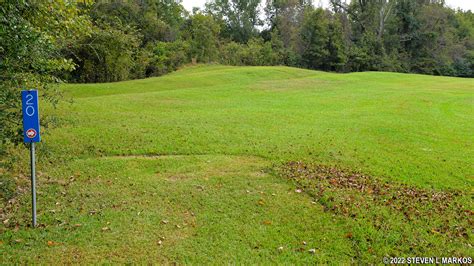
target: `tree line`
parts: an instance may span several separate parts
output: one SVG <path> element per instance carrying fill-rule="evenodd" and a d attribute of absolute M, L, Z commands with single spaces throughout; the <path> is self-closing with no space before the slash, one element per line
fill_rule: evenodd
<path fill-rule="evenodd" d="M 112 81 L 153 76 L 165 73 L 193 60 L 199 62 L 216 62 L 233 65 L 284 65 L 340 72 L 367 71 L 390 71 L 468 77 L 474 76 L 474 19 L 472 13 L 453 10 L 445 6 L 444 1 L 410 0 L 355 0 L 348 3 L 338 0 L 332 0 L 330 9 L 315 8 L 311 1 L 305 0 L 221 0 L 210 1 L 203 10 L 195 10 L 191 15 L 176 1 L 137 1 L 97 2 L 87 12 L 97 29 L 78 46 L 69 49 L 78 68 L 66 79 L 82 82 Z"/>
<path fill-rule="evenodd" d="M 19 121 L 20 113 L 18 94 L 18 88 L 39 88 L 43 96 L 55 104 L 58 94 L 51 85 L 62 81 L 73 82 L 109 82 L 163 75 L 191 62 L 218 63 L 232 65 L 282 65 L 337 72 L 372 71 L 388 71 L 466 77 L 474 77 L 474 14 L 470 11 L 454 10 L 446 6 L 443 0 L 331 0 L 328 9 L 318 8 L 309 0 L 211 0 L 202 8 L 188 12 L 177 0 L 96 0 L 55 0 L 47 1 L 5 0 L 0 2 L 0 114 L 2 142 L 21 140 Z"/>
<path fill-rule="evenodd" d="M 283 65 L 338 72 L 371 71 L 388 71 L 464 77 L 474 77 L 474 15 L 469 11 L 453 10 L 446 6 L 443 0 L 331 0 L 329 9 L 316 8 L 310 0 L 210 0 L 202 10 L 196 9 L 191 13 L 187 12 L 178 1 L 169 0 L 129 1 L 98 1 L 87 8 L 79 7 L 90 19 L 92 31 L 64 51 L 64 57 L 73 60 L 76 68 L 63 79 L 76 82 L 104 82 L 161 75 L 190 62 L 215 62 L 232 65 Z"/>

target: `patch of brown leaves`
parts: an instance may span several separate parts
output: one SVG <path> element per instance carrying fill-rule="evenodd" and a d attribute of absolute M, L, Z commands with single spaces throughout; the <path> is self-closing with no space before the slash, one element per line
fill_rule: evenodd
<path fill-rule="evenodd" d="M 279 169 L 281 175 L 292 180 L 322 203 L 326 210 L 349 217 L 366 216 L 368 209 L 376 212 L 382 208 L 389 208 L 393 212 L 403 215 L 407 221 L 435 218 L 446 220 L 431 231 L 448 234 L 452 237 L 468 237 L 467 228 L 474 228 L 473 217 L 473 212 L 465 208 L 457 199 L 463 194 L 459 191 L 443 191 L 413 187 L 405 184 L 389 183 L 377 178 L 355 172 L 342 170 L 338 168 L 300 162 L 289 162 Z M 462 221 L 466 226 L 462 227 L 452 224 L 453 220 Z M 378 217 L 373 217 L 376 227 Z"/>

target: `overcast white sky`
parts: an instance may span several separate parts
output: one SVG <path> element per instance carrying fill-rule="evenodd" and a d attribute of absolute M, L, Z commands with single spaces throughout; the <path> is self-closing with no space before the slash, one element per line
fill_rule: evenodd
<path fill-rule="evenodd" d="M 464 10 L 470 10 L 474 11 L 474 0 L 446 0 L 447 5 L 448 5 L 454 8 L 460 8 Z M 183 0 L 183 4 L 186 9 L 190 11 L 192 11 L 193 6 L 194 7 L 200 7 L 202 8 L 206 2 L 206 0 Z M 316 5 L 320 3 L 324 6 L 326 6 L 329 1 L 327 0 L 313 0 Z"/>

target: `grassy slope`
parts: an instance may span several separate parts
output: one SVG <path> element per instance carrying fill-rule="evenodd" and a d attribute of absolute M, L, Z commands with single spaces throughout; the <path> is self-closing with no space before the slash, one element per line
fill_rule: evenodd
<path fill-rule="evenodd" d="M 40 165 L 40 221 L 48 226 L 34 231 L 23 227 L 28 223 L 28 197 L 20 198 L 21 208 L 15 212 L 20 230 L 4 230 L 1 247 L 4 261 L 36 260 L 73 262 L 122 261 L 200 262 L 221 261 L 257 262 L 261 261 L 288 262 L 336 261 L 349 263 L 353 258 L 380 263 L 382 253 L 360 256 L 362 250 L 344 236 L 353 229 L 351 220 L 326 212 L 305 193 L 294 193 L 294 186 L 264 170 L 291 160 L 304 160 L 354 169 L 388 180 L 425 188 L 461 190 L 473 195 L 474 135 L 473 80 L 465 79 L 386 73 L 357 73 L 341 75 L 282 67 L 244 67 L 200 66 L 185 69 L 163 77 L 109 84 L 67 85 L 64 89 L 76 102 L 72 105 L 63 104 L 57 111 L 47 108 L 46 112 L 58 114 L 62 118 L 60 127 L 46 132 L 39 150 L 43 159 Z M 387 251 L 389 244 L 377 243 L 371 249 Z M 464 255 L 470 249 L 455 245 L 445 249 L 450 252 L 461 248 Z M 316 256 L 298 250 L 316 248 Z M 472 209 L 472 196 L 464 203 Z M 161 237 L 165 237 L 161 245 L 156 244 Z M 444 249 L 434 246 L 432 252 Z"/>

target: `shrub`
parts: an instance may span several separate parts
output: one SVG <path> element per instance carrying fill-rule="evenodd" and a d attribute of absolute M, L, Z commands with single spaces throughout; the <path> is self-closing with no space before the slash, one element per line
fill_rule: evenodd
<path fill-rule="evenodd" d="M 86 37 L 75 47 L 71 49 L 76 63 L 78 67 L 72 74 L 73 81 L 82 82 L 111 82 L 125 80 L 134 76 L 131 73 L 135 63 L 134 61 L 140 42 L 140 37 L 136 31 L 132 28 L 125 26 L 120 29 L 111 26 L 105 23 L 100 23 L 94 30 L 90 37 Z"/>
<path fill-rule="evenodd" d="M 253 66 L 264 65 L 275 65 L 279 64 L 282 59 L 282 55 L 277 51 L 274 50 L 271 42 L 265 42 L 260 38 L 251 38 L 247 44 L 240 44 L 233 41 L 225 44 L 220 47 L 220 54 L 219 59 L 221 64 L 236 65 L 249 65 Z"/>
<path fill-rule="evenodd" d="M 245 47 L 245 45 L 237 43 L 233 41 L 230 42 L 225 44 L 224 44 L 220 47 L 219 56 L 219 62 L 226 65 L 232 65 L 239 66 L 244 64 L 242 59 L 244 53 Z"/>
<path fill-rule="evenodd" d="M 184 41 L 176 41 L 174 42 L 158 42 L 153 46 L 152 53 L 152 57 L 147 67 L 146 72 L 146 76 L 156 76 L 165 74 L 178 69 L 181 66 L 185 64 L 190 62 L 190 46 L 188 42 Z"/>

